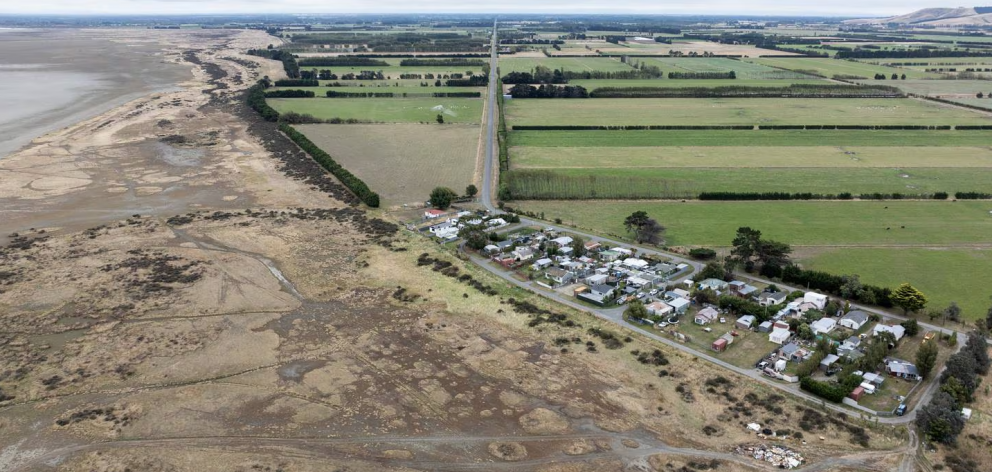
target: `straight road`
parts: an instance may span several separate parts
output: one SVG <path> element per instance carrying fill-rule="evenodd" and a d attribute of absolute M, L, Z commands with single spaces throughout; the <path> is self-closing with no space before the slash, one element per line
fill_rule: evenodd
<path fill-rule="evenodd" d="M 486 106 L 487 114 L 486 125 L 485 155 L 484 170 L 481 192 L 483 206 L 490 211 L 497 211 L 492 202 L 494 195 L 493 188 L 495 159 L 494 158 L 494 150 L 496 146 L 495 137 L 495 130 L 497 122 L 497 109 L 498 105 L 496 97 L 498 80 L 498 20 L 494 20 L 491 46 L 490 69 L 487 93 L 487 102 Z"/>

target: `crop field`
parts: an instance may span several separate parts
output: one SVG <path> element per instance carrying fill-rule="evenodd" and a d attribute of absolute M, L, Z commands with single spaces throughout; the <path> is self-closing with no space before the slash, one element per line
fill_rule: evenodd
<path fill-rule="evenodd" d="M 963 191 L 991 191 L 992 168 L 954 168 L 942 167 L 912 168 L 769 167 L 738 168 L 728 167 L 623 167 L 595 168 L 585 167 L 544 169 L 526 168 L 512 168 L 504 177 L 515 199 L 669 199 L 696 198 L 702 192 L 775 192 L 835 194 L 845 192 L 855 194 L 880 192 L 885 193 L 920 194 Z M 728 161 L 735 158 L 728 155 Z"/>
<path fill-rule="evenodd" d="M 871 79 L 877 73 L 885 74 L 888 79 L 894 73 L 900 75 L 905 74 L 908 79 L 940 78 L 941 74 L 931 73 L 905 68 L 888 67 L 849 60 L 844 60 L 824 58 L 808 58 L 798 57 L 796 58 L 769 58 L 745 59 L 749 62 L 767 66 L 796 71 L 811 71 L 828 78 L 838 75 L 859 76 Z M 889 84 L 888 80 L 878 83 Z"/>
<path fill-rule="evenodd" d="M 729 202 L 672 202 L 662 201 L 584 202 L 580 205 L 570 201 L 514 202 L 513 207 L 545 214 L 547 219 L 562 218 L 563 222 L 607 234 L 624 235 L 623 220 L 634 211 L 643 210 L 668 228 L 667 240 L 670 245 L 729 247 L 738 227 L 747 226 L 761 230 L 766 237 L 799 246 L 886 246 L 899 245 L 922 246 L 964 246 L 989 244 L 988 234 L 992 229 L 992 202 L 958 201 L 893 201 Z"/>
<path fill-rule="evenodd" d="M 922 168 L 940 167 L 961 168 L 992 168 L 992 150 L 988 147 L 903 147 L 891 146 L 857 147 L 845 146 L 841 147 L 821 146 L 812 147 L 786 146 L 769 147 L 757 146 L 738 147 L 734 146 L 700 147 L 681 146 L 677 147 L 526 147 L 512 148 L 513 166 L 517 168 L 719 168 Z"/>
<path fill-rule="evenodd" d="M 839 124 L 890 125 L 969 125 L 992 124 L 992 118 L 975 112 L 909 99 L 821 99 L 817 100 L 781 98 L 768 99 L 731 98 L 727 99 L 645 99 L 529 100 L 511 100 L 506 102 L 505 113 L 508 123 L 514 125 L 755 125 Z"/>
<path fill-rule="evenodd" d="M 362 66 L 358 67 L 352 66 L 303 66 L 300 70 L 329 70 L 340 76 L 350 73 L 359 74 L 363 71 L 369 71 L 382 72 L 388 80 L 398 79 L 401 74 L 420 74 L 449 75 L 455 73 L 471 75 L 476 75 L 481 74 L 481 68 L 468 66 L 460 67 L 453 67 L 447 66 L 443 67 L 417 66 L 400 66 Z"/>
<path fill-rule="evenodd" d="M 726 58 L 682 58 L 671 57 L 667 58 L 644 58 L 645 63 L 660 66 L 665 73 L 672 72 L 727 72 L 734 71 L 739 79 L 791 80 L 798 79 L 811 79 L 815 78 L 804 74 L 777 69 L 759 64 Z M 735 80 L 724 80 L 725 85 L 744 85 Z"/>
<path fill-rule="evenodd" d="M 409 124 L 377 125 L 318 125 L 300 125 L 295 127 L 350 171 L 363 180 L 382 197 L 387 206 L 422 202 L 428 199 L 431 189 L 437 186 L 446 186 L 460 192 L 473 181 L 479 145 L 479 127 L 472 125 L 431 125 Z"/>
<path fill-rule="evenodd" d="M 970 320 L 984 318 L 990 303 L 989 296 L 992 292 L 987 282 L 992 278 L 992 247 L 960 248 L 879 248 L 825 249 L 803 259 L 807 268 L 840 274 L 858 273 L 862 282 L 881 286 L 896 287 L 903 282 L 910 282 L 929 297 L 928 307 L 940 310 L 955 301 L 962 309 L 962 318 Z"/>
<path fill-rule="evenodd" d="M 679 88 L 739 86 L 764 87 L 780 87 L 792 84 L 828 84 L 827 80 L 812 78 L 814 79 L 738 79 L 734 80 L 708 79 L 695 80 L 687 79 L 652 79 L 630 80 L 600 80 L 596 79 L 584 80 L 571 80 L 569 84 L 582 86 L 590 91 L 604 87 L 624 88 L 637 87 L 656 87 Z M 667 75 L 668 70 L 665 69 Z"/>
<path fill-rule="evenodd" d="M 433 81 L 426 81 L 431 83 L 431 86 L 426 87 L 418 85 L 421 81 L 414 81 L 410 85 L 404 84 L 396 85 L 391 81 L 364 81 L 364 84 L 335 87 L 273 87 L 267 91 L 290 90 L 305 90 L 312 91 L 319 97 L 326 96 L 326 92 L 330 91 L 354 93 L 393 93 L 397 94 L 408 93 L 424 94 L 437 93 L 447 93 L 484 92 L 485 89 L 480 87 L 448 87 L 444 86 L 438 87 L 433 87 Z"/>
<path fill-rule="evenodd" d="M 293 112 L 312 115 L 322 119 L 354 119 L 388 123 L 434 123 L 438 114 L 442 114 L 447 123 L 481 123 L 483 100 L 472 98 L 319 98 L 290 98 L 270 99 L 266 101 L 280 113 Z"/>
<path fill-rule="evenodd" d="M 544 66 L 550 69 L 560 69 L 570 71 L 632 71 L 632 67 L 615 58 L 590 57 L 586 58 L 550 58 L 546 57 L 536 58 L 524 58 L 508 57 L 500 60 L 499 64 L 501 76 L 511 72 L 529 72 L 538 66 Z"/>
<path fill-rule="evenodd" d="M 511 146 L 546 147 L 604 147 L 719 146 L 856 146 L 860 147 L 877 146 L 926 146 L 979 147 L 988 146 L 992 140 L 992 131 L 884 130 L 680 130 L 676 131 L 660 130 L 611 130 L 577 131 L 550 130 L 546 131 L 514 131 L 509 134 Z M 982 99 L 991 104 L 992 99 Z"/>

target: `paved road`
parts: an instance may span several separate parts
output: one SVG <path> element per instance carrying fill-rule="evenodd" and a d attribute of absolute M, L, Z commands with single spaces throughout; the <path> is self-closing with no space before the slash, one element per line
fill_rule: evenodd
<path fill-rule="evenodd" d="M 499 165 L 494 158 L 495 140 L 495 130 L 497 123 L 497 110 L 498 104 L 496 99 L 498 79 L 498 20 L 494 20 L 491 50 L 489 83 L 488 87 L 486 108 L 487 112 L 486 125 L 486 137 L 484 171 L 481 192 L 482 203 L 489 211 L 497 211 L 492 202 L 494 196 L 493 188 L 494 174 L 494 166 Z"/>

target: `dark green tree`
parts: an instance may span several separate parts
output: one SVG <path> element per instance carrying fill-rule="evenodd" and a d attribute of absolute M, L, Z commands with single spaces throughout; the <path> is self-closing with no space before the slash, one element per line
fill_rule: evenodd
<path fill-rule="evenodd" d="M 639 300 L 634 300 L 628 304 L 628 306 L 624 313 L 629 319 L 636 320 L 646 319 L 649 317 L 649 313 L 644 305 Z"/>
<path fill-rule="evenodd" d="M 472 197 L 473 197 L 478 193 L 478 189 L 477 188 L 474 184 L 469 184 L 466 188 L 465 192 L 467 196 Z"/>
<path fill-rule="evenodd" d="M 954 444 L 958 435 L 964 427 L 964 421 L 960 414 L 959 405 L 952 396 L 945 392 L 938 392 L 933 398 L 930 403 L 922 407 L 917 414 L 917 426 L 930 440 L 946 444 Z"/>
<path fill-rule="evenodd" d="M 457 198 L 457 194 L 449 188 L 445 187 L 435 187 L 430 194 L 430 202 L 433 207 L 443 210 L 449 208 L 453 199 Z"/>
<path fill-rule="evenodd" d="M 443 114 L 437 114 L 436 119 L 437 123 L 440 124 L 444 124 L 445 122 Z"/>
<path fill-rule="evenodd" d="M 927 378 L 932 371 L 936 364 L 939 349 L 936 340 L 931 340 L 922 344 L 916 355 L 916 366 L 921 376 Z"/>
<path fill-rule="evenodd" d="M 913 337 L 917 335 L 920 330 L 918 321 L 915 319 L 909 319 L 901 323 L 901 325 L 905 330 L 906 336 Z"/>

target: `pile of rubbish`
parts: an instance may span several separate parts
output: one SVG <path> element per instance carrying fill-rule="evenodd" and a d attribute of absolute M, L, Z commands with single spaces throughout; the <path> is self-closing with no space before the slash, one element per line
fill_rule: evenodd
<path fill-rule="evenodd" d="M 792 469 L 799 467 L 806 461 L 800 453 L 781 446 L 770 446 L 762 444 L 755 445 L 740 445 L 736 447 L 734 451 L 736 454 L 748 456 L 760 461 L 766 462 L 777 468 Z"/>

